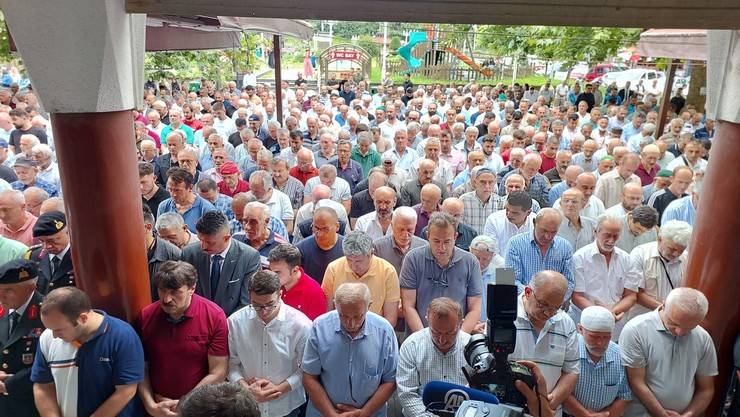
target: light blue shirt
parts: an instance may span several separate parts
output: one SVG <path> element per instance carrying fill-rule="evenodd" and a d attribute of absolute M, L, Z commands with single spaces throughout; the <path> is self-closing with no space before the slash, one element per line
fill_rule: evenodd
<path fill-rule="evenodd" d="M 197 233 L 195 226 L 197 222 L 204 213 L 211 211 L 217 211 L 216 207 L 208 201 L 197 195 L 196 195 L 194 203 L 188 210 L 181 214 L 189 230 L 194 233 Z M 160 203 L 157 212 L 157 217 L 164 213 L 171 212 L 178 212 L 174 201 L 170 197 Z"/>
<path fill-rule="evenodd" d="M 457 175 L 454 180 L 452 185 L 452 189 L 454 190 L 461 185 L 465 184 L 469 180 L 470 176 L 470 169 L 466 167 L 466 168 Z"/>
<path fill-rule="evenodd" d="M 693 226 L 695 221 L 696 213 L 692 200 L 692 196 L 691 195 L 683 197 L 673 201 L 667 206 L 661 218 L 661 226 L 666 224 L 670 220 L 681 220 Z"/>
<path fill-rule="evenodd" d="M 398 358 L 398 345 L 393 328 L 384 318 L 371 312 L 366 313 L 365 322 L 358 335 L 353 338 L 342 328 L 337 311 L 333 310 L 320 316 L 315 320 L 305 347 L 302 367 L 305 373 L 319 377 L 322 385 L 332 404 L 345 404 L 360 408 L 373 396 L 381 383 L 395 381 Z M 310 417 L 322 416 L 310 400 L 305 414 Z M 385 417 L 387 413 L 387 406 L 383 405 L 372 417 Z"/>
<path fill-rule="evenodd" d="M 564 191 L 568 189 L 566 181 L 561 181 L 555 185 L 551 188 L 548 194 L 548 201 L 553 202 L 554 202 L 560 198 Z"/>
<path fill-rule="evenodd" d="M 629 387 L 625 371 L 621 361 L 619 345 L 610 341 L 606 351 L 598 363 L 594 364 L 589 355 L 582 336 L 579 333 L 578 338 L 580 357 L 580 374 L 573 395 L 578 402 L 589 410 L 600 411 L 612 404 L 616 400 L 632 400 L 633 396 Z"/>
<path fill-rule="evenodd" d="M 642 128 L 642 126 L 635 128 L 633 123 L 629 122 L 631 123 L 627 123 L 622 126 L 623 131 L 622 132 L 621 138 L 623 141 L 629 138 L 630 138 L 636 134 L 641 132 Z"/>
<path fill-rule="evenodd" d="M 567 240 L 556 235 L 544 257 L 535 241 L 533 232 L 517 234 L 510 239 L 505 258 L 507 267 L 514 269 L 515 277 L 520 293 L 536 273 L 543 270 L 553 270 L 564 275 L 568 282 L 568 290 L 565 299 L 570 299 L 574 286 L 574 280 L 572 272 L 572 262 L 573 248 Z"/>
<path fill-rule="evenodd" d="M 397 158 L 396 166 L 408 172 L 414 164 L 420 157 L 416 150 L 406 146 L 403 156 L 399 155 L 398 151 L 395 149 L 388 150 L 383 154 L 384 156 L 393 155 Z"/>

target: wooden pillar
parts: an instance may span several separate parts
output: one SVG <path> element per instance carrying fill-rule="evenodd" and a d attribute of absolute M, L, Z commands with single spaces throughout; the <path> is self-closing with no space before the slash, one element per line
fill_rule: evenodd
<path fill-rule="evenodd" d="M 99 113 L 56 113 L 51 116 L 66 208 L 69 218 L 74 269 L 79 286 L 89 295 L 95 307 L 104 309 L 112 314 L 132 321 L 137 317 L 140 309 L 150 303 L 149 281 L 135 147 L 132 116 L 130 111 Z"/>
<path fill-rule="evenodd" d="M 671 92 L 677 66 L 679 62 L 678 60 L 674 59 L 669 65 L 668 75 L 665 83 L 659 115 L 657 128 L 655 137 L 659 137 L 663 135 L 665 124 L 666 126 L 666 118 L 670 104 Z"/>
<path fill-rule="evenodd" d="M 737 155 L 740 155 L 740 124 L 718 121 L 717 132 L 712 144 L 711 155 L 711 162 L 704 176 L 697 211 L 697 220 L 694 228 L 687 271 L 686 285 L 702 291 L 709 300 L 709 311 L 703 325 L 712 337 L 717 351 L 720 375 L 717 379 L 712 404 L 704 415 L 711 416 L 718 415 L 723 402 L 729 374 L 732 367 L 732 347 L 736 337 L 740 331 L 740 306 L 736 289 L 740 283 L 740 257 L 738 251 L 737 241 L 740 234 L 740 224 L 737 217 L 737 209 L 740 204 L 740 167 L 737 163 Z"/>
<path fill-rule="evenodd" d="M 275 76 L 276 96 L 276 105 L 278 122 L 283 126 L 283 106 L 281 84 L 282 80 L 281 67 L 281 42 L 280 35 L 273 35 L 274 72 Z"/>
<path fill-rule="evenodd" d="M 146 15 L 127 14 L 124 0 L 25 0 L 1 2 L 5 18 L 43 107 L 50 113 L 70 231 L 74 271 L 80 287 L 90 296 L 93 306 L 130 321 L 137 317 L 140 309 L 150 302 L 148 270 L 131 109 L 140 104 L 143 85 L 143 64 Z"/>

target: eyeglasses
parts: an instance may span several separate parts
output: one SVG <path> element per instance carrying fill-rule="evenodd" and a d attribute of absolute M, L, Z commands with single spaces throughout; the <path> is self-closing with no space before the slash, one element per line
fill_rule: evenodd
<path fill-rule="evenodd" d="M 536 307 L 540 310 L 546 313 L 555 313 L 559 308 L 559 306 L 555 307 L 554 307 L 541 303 L 538 299 L 534 291 L 531 291 L 531 293 L 534 298 L 536 303 Z"/>
<path fill-rule="evenodd" d="M 251 305 L 254 310 L 258 312 L 260 311 L 268 313 L 272 311 L 277 307 L 279 306 L 279 301 L 276 301 L 266 305 L 257 305 L 253 303 Z"/>

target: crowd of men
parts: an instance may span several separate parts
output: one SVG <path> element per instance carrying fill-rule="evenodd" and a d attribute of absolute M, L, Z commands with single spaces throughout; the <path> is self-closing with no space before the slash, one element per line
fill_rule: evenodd
<path fill-rule="evenodd" d="M 596 89 L 591 85 L 545 85 L 538 91 L 518 86 L 414 86 L 409 79 L 402 87 L 380 86 L 371 93 L 366 83 L 343 82 L 311 90 L 304 84 L 279 86 L 285 117 L 277 120 L 276 91 L 263 84 L 217 88 L 204 80 L 199 91 L 146 90 L 143 107 L 133 112 L 152 302 L 131 325 L 98 309 L 75 284 L 71 246 L 51 132 L 34 95 L 0 96 L 0 305 L 0 416 L 184 416 L 242 405 L 259 416 L 430 416 L 421 398 L 424 385 L 436 380 L 466 385 L 464 348 L 471 334 L 485 331 L 487 312 L 486 288 L 503 268 L 512 269 L 518 289 L 517 344 L 511 359 L 522 361 L 538 378 L 539 394 L 522 386 L 532 416 L 614 417 L 626 416 L 696 417 L 712 400 L 718 367 L 712 339 L 699 324 L 709 310 L 704 294 L 683 286 L 689 248 L 715 123 L 685 104 L 675 110 L 664 132 L 658 132 L 655 99 L 631 90 Z"/>

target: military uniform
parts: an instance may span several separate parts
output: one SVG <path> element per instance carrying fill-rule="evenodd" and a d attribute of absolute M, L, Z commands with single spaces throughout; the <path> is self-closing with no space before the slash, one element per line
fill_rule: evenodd
<path fill-rule="evenodd" d="M 59 254 L 52 254 L 43 249 L 41 245 L 31 247 L 27 253 L 26 259 L 29 259 L 38 263 L 38 272 L 39 276 L 38 285 L 38 290 L 41 294 L 45 294 L 57 288 L 69 286 L 75 286 L 75 281 L 71 255 L 71 249 L 68 243 L 67 248 L 60 250 Z M 61 233 L 66 233 L 65 229 L 67 225 L 65 213 L 57 211 L 52 211 L 41 214 L 38 218 L 33 230 L 33 234 L 34 238 L 52 237 Z M 56 266 L 51 259 L 58 259 L 58 255 L 64 253 Z"/>
<path fill-rule="evenodd" d="M 34 245 L 27 250 L 24 258 L 38 263 L 38 272 L 39 276 L 38 285 L 38 291 L 44 295 L 57 288 L 69 286 L 76 286 L 76 284 L 71 257 L 71 248 L 66 253 L 62 259 L 58 269 L 54 270 L 51 261 L 48 251 L 43 250 L 42 245 Z"/>
<path fill-rule="evenodd" d="M 27 306 L 10 333 L 10 312 L 6 306 L 0 317 L 0 371 L 13 375 L 4 380 L 7 395 L 0 395 L 0 416 L 15 417 L 35 417 L 39 415 L 34 404 L 33 389 L 33 384 L 30 379 L 30 375 L 36 352 L 39 338 L 44 329 L 40 316 L 40 308 L 43 296 L 38 292 L 34 291 Z M 36 278 L 36 265 L 26 260 L 14 260 L 0 267 L 0 284 L 13 284 Z"/>

